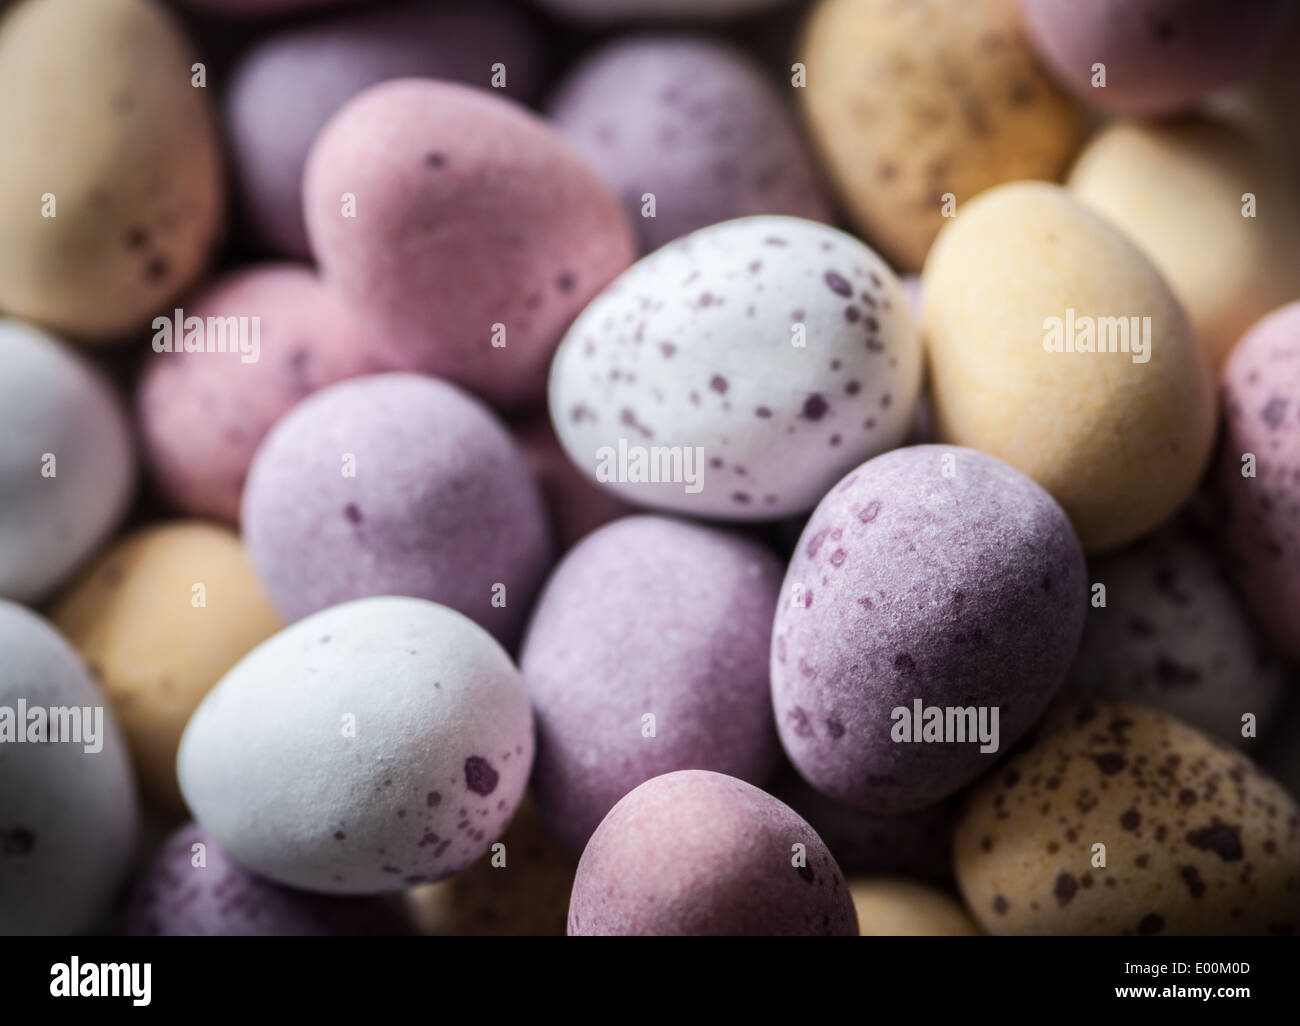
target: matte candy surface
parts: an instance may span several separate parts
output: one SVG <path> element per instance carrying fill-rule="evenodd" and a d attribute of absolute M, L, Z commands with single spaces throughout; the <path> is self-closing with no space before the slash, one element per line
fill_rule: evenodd
<path fill-rule="evenodd" d="M 784 804 L 751 785 L 720 773 L 687 770 L 653 778 L 625 796 L 603 821 L 582 855 L 569 907 L 569 935 L 706 935 L 855 936 L 859 931 L 844 877 L 814 831 Z"/>
<path fill-rule="evenodd" d="M 945 893 L 909 880 L 894 878 L 873 878 L 851 881 L 850 888 L 862 936 L 978 936 L 980 932 L 964 909 L 952 898 Z"/>

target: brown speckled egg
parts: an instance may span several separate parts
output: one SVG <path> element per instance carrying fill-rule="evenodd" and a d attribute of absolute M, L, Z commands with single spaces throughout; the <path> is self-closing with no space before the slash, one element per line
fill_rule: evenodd
<path fill-rule="evenodd" d="M 1300 809 L 1279 785 L 1244 757 L 1161 712 L 1129 704 L 1103 703 L 1063 709 L 1043 721 L 1036 736 L 976 787 L 955 836 L 955 873 L 968 907 L 986 932 L 1002 935 L 1290 935 L 1300 929 Z"/>
<path fill-rule="evenodd" d="M 1080 109 L 1039 68 L 1022 36 L 1016 0 L 922 0 L 905 4 L 889 0 L 825 0 L 813 12 L 798 59 L 806 66 L 806 87 L 798 89 L 815 141 L 857 227 L 902 270 L 918 269 L 944 221 L 944 195 L 951 193 L 958 207 L 976 194 L 999 183 L 1023 179 L 1057 179 L 1082 140 L 1085 121 Z"/>
<path fill-rule="evenodd" d="M 954 899 L 942 891 L 910 880 L 884 877 L 850 881 L 850 892 L 858 917 L 861 936 L 977 936 L 981 933 L 964 908 Z"/>

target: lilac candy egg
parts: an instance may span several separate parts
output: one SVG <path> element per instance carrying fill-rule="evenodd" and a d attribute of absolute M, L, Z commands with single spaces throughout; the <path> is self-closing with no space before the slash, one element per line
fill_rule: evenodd
<path fill-rule="evenodd" d="M 778 754 L 767 681 L 767 655 L 781 569 L 775 557 L 757 544 L 722 531 L 659 517 L 641 516 L 622 519 L 591 534 L 565 557 L 547 584 L 536 606 L 522 650 L 521 667 L 538 722 L 538 756 L 531 789 L 548 827 L 575 850 L 580 850 L 610 808 L 637 785 L 661 773 L 690 768 L 716 770 L 761 784 L 775 767 Z"/>
<path fill-rule="evenodd" d="M 234 323 L 241 331 L 239 344 L 231 331 L 226 352 L 184 352 L 173 328 L 173 348 L 150 357 L 140 382 L 137 403 L 144 448 L 154 480 L 173 507 L 184 512 L 236 523 L 244 484 L 255 450 L 271 426 L 300 399 L 328 384 L 381 369 L 372 354 L 367 331 L 349 309 L 307 269 L 285 263 L 244 269 L 217 280 L 183 307 L 183 320 L 196 316 L 207 325 L 212 317 L 223 327 Z M 153 337 L 161 344 L 169 341 L 161 329 Z"/>
<path fill-rule="evenodd" d="M 270 432 L 254 457 L 243 498 L 242 523 L 248 553 L 274 605 L 287 621 L 340 602 L 372 595 L 396 594 L 432 599 L 465 613 L 508 644 L 514 641 L 551 558 L 548 525 L 536 484 L 508 432 L 480 402 L 445 382 L 413 375 L 389 374 L 358 378 L 325 388 L 294 407 Z"/>
<path fill-rule="evenodd" d="M 1042 713 L 1063 680 L 1078 645 L 1086 611 L 1086 574 L 1081 546 L 1063 510 L 1042 488 L 1011 467 L 972 449 L 926 445 L 895 450 L 866 463 L 837 484 L 814 511 L 787 572 L 774 625 L 771 670 L 773 698 L 782 743 L 799 773 L 823 793 L 869 812 L 894 813 L 923 808 L 958 790 L 994 764 Z"/>
<path fill-rule="evenodd" d="M 622 799 L 602 821 L 582 855 L 569 904 L 568 935 L 664 935 L 857 936 L 857 917 L 841 871 L 814 830 L 782 802 L 744 781 L 709 771 L 683 770 L 650 779 Z"/>
<path fill-rule="evenodd" d="M 518 671 L 491 636 L 455 610 L 418 599 L 388 596 L 343 603 L 293 624 L 254 649 L 219 681 L 188 721 L 176 763 L 181 790 L 198 823 L 245 869 L 281 884 L 324 893 L 375 895 L 451 876 L 483 855 L 504 831 L 524 793 L 533 756 L 533 720 Z"/>
<path fill-rule="evenodd" d="M 1112 112 L 1148 116 L 1173 113 L 1194 107 L 1212 92 L 1244 76 L 1268 53 L 1288 15 L 1286 0 L 1242 0 L 1236 3 L 1206 0 L 1021 0 L 1026 28 L 1039 56 L 1063 83 L 1085 101 Z M 1104 65 L 1104 81 L 1097 65 Z"/>
<path fill-rule="evenodd" d="M 283 255 L 306 259 L 308 246 L 300 196 L 303 169 L 311 143 L 332 114 L 352 96 L 382 80 L 411 76 L 445 79 L 490 88 L 495 77 L 501 94 L 527 101 L 535 95 L 540 81 L 541 51 L 535 31 L 523 12 L 494 0 L 479 0 L 474 5 L 418 0 L 393 6 L 361 7 L 329 19 L 292 26 L 254 43 L 232 71 L 224 109 L 233 167 L 250 228 L 266 247 Z"/>
<path fill-rule="evenodd" d="M 1247 333 L 1232 352 L 1221 374 L 1226 419 L 1218 479 L 1228 509 L 1224 536 L 1230 566 L 1253 613 L 1285 656 L 1300 659 L 1300 303 L 1291 303 L 1266 316 Z"/>
<path fill-rule="evenodd" d="M 760 66 L 731 46 L 698 38 L 645 37 L 612 43 L 586 59 L 568 78 L 549 107 L 557 127 L 578 146 L 618 195 L 639 232 L 642 252 L 649 252 L 699 227 L 752 214 L 782 214 L 823 221 L 830 219 L 829 206 L 806 147 L 782 96 Z"/>
<path fill-rule="evenodd" d="M 191 823 L 172 833 L 137 882 L 119 918 L 119 931 L 126 936 L 361 936 L 402 934 L 410 932 L 401 914 L 378 899 L 341 898 L 288 889 L 256 876 L 241 868 L 201 827 Z"/>

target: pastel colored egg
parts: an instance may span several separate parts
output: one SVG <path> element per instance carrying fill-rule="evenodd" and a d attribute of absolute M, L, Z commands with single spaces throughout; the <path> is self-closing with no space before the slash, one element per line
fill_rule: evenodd
<path fill-rule="evenodd" d="M 553 534 L 561 551 L 567 550 L 597 528 L 635 510 L 611 492 L 598 486 L 574 466 L 562 448 L 548 416 L 542 415 L 515 426 L 514 437 L 537 482 L 550 518 Z"/>
<path fill-rule="evenodd" d="M 1089 552 L 1118 547 L 1161 524 L 1189 497 L 1209 459 L 1215 427 L 1215 396 L 1208 358 L 1195 341 L 1184 311 L 1158 271 L 1125 236 L 1058 186 L 1025 181 L 998 187 L 969 202 L 938 238 L 924 269 L 923 320 L 935 424 L 939 439 L 984 451 L 1028 474 L 1062 504 Z"/>
<path fill-rule="evenodd" d="M 1091 561 L 1088 570 L 1094 593 L 1078 655 L 1061 694 L 1061 701 L 1077 702 L 1101 698 L 1135 702 L 1160 709 L 1226 743 L 1253 748 L 1255 731 L 1243 736 L 1245 716 L 1262 736 L 1274 719 L 1288 690 L 1286 669 L 1231 586 L 1212 546 L 1179 522 L 1123 550 Z"/>
<path fill-rule="evenodd" d="M 773 628 L 771 659 L 772 695 L 782 744 L 800 775 L 827 796 L 876 814 L 925 809 L 989 769 L 1031 726 L 1057 691 L 1075 654 L 1085 618 L 1086 580 L 1082 549 L 1064 513 L 1045 491 L 1011 467 L 975 450 L 919 445 L 891 452 L 862 465 L 833 489 L 814 511 L 787 571 Z M 936 715 L 943 731 L 931 730 Z"/>
<path fill-rule="evenodd" d="M 292 890 L 257 877 L 240 867 L 201 827 L 189 823 L 172 833 L 138 880 L 120 916 L 117 932 L 127 936 L 367 936 L 402 934 L 411 932 L 400 912 L 379 899 L 335 897 Z"/>
<path fill-rule="evenodd" d="M 701 229 L 639 261 L 581 312 L 558 351 L 551 371 L 550 411 L 558 436 L 576 467 L 630 502 L 666 510 L 734 520 L 775 519 L 809 509 L 846 470 L 904 441 L 917 402 L 921 376 L 921 345 L 906 298 L 884 261 L 856 240 L 828 226 L 796 218 L 759 215 Z"/>
<path fill-rule="evenodd" d="M 309 255 L 300 194 L 303 170 L 312 141 L 330 117 L 353 95 L 383 80 L 412 76 L 447 79 L 488 88 L 505 76 L 499 92 L 526 101 L 538 91 L 542 59 L 539 40 L 524 12 L 492 0 L 473 3 L 410 1 L 392 6 L 362 6 L 327 19 L 290 26 L 252 44 L 231 72 L 224 110 L 235 174 L 249 228 L 259 241 L 273 252 L 301 259 Z"/>
<path fill-rule="evenodd" d="M 432 599 L 467 614 L 508 645 L 516 640 L 552 555 L 546 516 L 535 481 L 504 426 L 481 403 L 445 382 L 408 374 L 385 374 L 358 378 L 325 388 L 302 401 L 274 426 L 254 456 L 243 498 L 241 521 L 249 555 L 278 612 L 290 621 L 340 602 L 372 595 L 396 594 Z"/>
<path fill-rule="evenodd" d="M 0 935 L 76 934 L 90 927 L 105 910 L 130 867 L 140 820 L 128 757 L 118 727 L 74 650 L 43 620 L 19 606 L 0 599 L 0 779 Z"/>
<path fill-rule="evenodd" d="M 1068 186 L 1081 202 L 1097 211 L 1139 245 L 1161 272 L 1187 311 L 1195 334 L 1217 367 L 1251 324 L 1273 308 L 1300 295 L 1300 202 L 1264 152 L 1243 135 L 1223 123 L 1190 119 L 1166 124 L 1117 123 L 1098 134 L 1082 152 L 1070 175 Z"/>
<path fill-rule="evenodd" d="M 776 6 L 790 0 L 538 0 L 539 4 L 560 15 L 580 21 L 598 23 L 646 19 L 687 19 L 710 20 L 741 16 Z"/>
<path fill-rule="evenodd" d="M 404 78 L 374 86 L 350 100 L 325 126 L 311 149 L 304 176 L 304 204 L 311 247 L 325 278 L 368 319 L 377 348 L 389 349 L 397 367 L 445 376 L 503 407 L 523 407 L 542 399 L 550 359 L 565 329 L 587 302 L 636 257 L 633 232 L 616 198 L 556 130 L 511 101 L 460 84 Z"/>
<path fill-rule="evenodd" d="M 16 321 L 0 319 L 0 360 L 5 370 L 0 376 L 0 528 L 0 596 L 31 604 L 43 600 L 109 535 L 125 512 L 133 491 L 136 460 L 127 419 L 108 383 L 98 371 L 44 332 Z"/>
<path fill-rule="evenodd" d="M 1227 506 L 1223 537 L 1230 567 L 1254 616 L 1285 656 L 1300 660 L 1300 303 L 1292 303 L 1268 315 L 1248 332 L 1228 359 L 1220 378 L 1225 407 L 1225 427 L 1217 473 L 1219 489 Z"/>
<path fill-rule="evenodd" d="M 485 855 L 466 870 L 439 882 L 415 888 L 403 896 L 418 933 L 433 936 L 565 936 L 569 898 L 577 867 L 577 857 L 544 828 L 533 804 L 526 797 L 500 841 L 505 849 Z"/>
<path fill-rule="evenodd" d="M 1126 703 L 1104 703 L 1061 710 L 1042 724 L 1036 739 L 977 786 L 955 837 L 956 874 L 967 906 L 986 933 L 1002 935 L 1194 935 L 1293 934 L 1300 919 L 1300 810 L 1282 788 L 1246 758 L 1162 712 Z"/>
<path fill-rule="evenodd" d="M 27 0 L 9 12 L 0 28 L 0 95 L 26 99 L 0 105 L 0 133 L 7 157 L 0 200 L 0 311 L 87 341 L 111 339 L 143 327 L 151 314 L 195 281 L 204 268 L 224 212 L 216 126 L 205 89 L 191 86 L 195 56 L 167 10 L 151 0 Z"/>
<path fill-rule="evenodd" d="M 472 621 L 448 608 L 414 598 L 378 597 L 342 604 L 295 623 L 256 648 L 219 681 L 193 715 L 182 739 L 177 765 L 181 790 L 198 823 L 246 870 L 286 885 L 324 893 L 361 894 L 394 891 L 454 874 L 482 855 L 504 831 L 523 793 L 533 757 L 533 722 L 519 674 L 499 645 Z"/>
<path fill-rule="evenodd" d="M 747 55 L 724 44 L 703 39 L 644 36 L 613 42 L 590 56 L 572 71 L 549 106 L 550 117 L 616 191 L 639 234 L 642 252 L 649 252 L 697 228 L 747 215 L 778 214 L 827 221 L 831 215 L 818 176 L 786 102 L 765 71 Z"/>
<path fill-rule="evenodd" d="M 776 768 L 778 748 L 768 693 L 767 655 L 781 569 L 776 557 L 755 543 L 721 531 L 664 518 L 643 516 L 620 519 L 587 537 L 563 559 L 538 599 L 522 649 L 521 668 L 537 720 L 539 749 L 531 789 L 549 829 L 578 851 L 617 801 L 646 779 L 678 769 L 708 769 L 760 783 Z"/>
<path fill-rule="evenodd" d="M 361 320 L 308 269 L 290 265 L 265 265 L 229 273 L 196 295 L 182 309 L 182 329 L 191 317 L 229 334 L 226 352 L 183 351 L 182 330 L 156 325 L 155 348 L 168 347 L 149 358 L 137 389 L 137 407 L 145 452 L 154 481 L 172 506 L 186 513 L 234 523 L 238 520 L 242 491 L 253 454 L 271 426 L 299 400 L 322 387 L 344 379 L 384 369 L 372 352 L 372 337 Z M 204 345 L 225 337 L 205 328 Z M 175 314 L 164 318 L 174 326 Z M 236 345 L 234 327 L 241 331 Z"/>
<path fill-rule="evenodd" d="M 175 773 L 176 754 L 182 732 L 191 714 L 218 679 L 250 650 L 281 627 L 235 534 L 227 529 L 203 523 L 183 521 L 150 526 L 121 539 L 74 583 L 51 612 L 52 621 L 76 648 L 112 706 L 129 744 L 142 787 L 171 808 L 180 807 L 180 796 Z"/>
<path fill-rule="evenodd" d="M 580 859 L 569 910 L 568 935 L 662 935 L 857 936 L 858 928 L 848 888 L 837 865 L 812 828 L 778 800 L 742 780 L 705 770 L 684 770 L 650 779 L 622 799 L 601 823 Z"/>
<path fill-rule="evenodd" d="M 850 890 L 857 914 L 861 936 L 977 936 L 981 933 L 962 906 L 942 891 L 906 879 L 874 878 L 850 881 Z"/>
<path fill-rule="evenodd" d="M 1016 0 L 927 0 L 902 4 L 887 0 L 824 0 L 813 10 L 801 45 L 800 60 L 806 67 L 806 86 L 797 89 L 816 144 L 856 226 L 901 270 L 918 270 L 946 217 L 983 190 L 1010 180 L 1060 178 L 1082 140 L 1085 128 L 1082 112 L 1039 68 L 1022 34 Z"/>
<path fill-rule="evenodd" d="M 1191 109 L 1215 91 L 1241 77 L 1267 55 L 1288 15 L 1285 0 L 1252 0 L 1228 5 L 1214 0 L 1090 0 L 1086 4 L 1065 0 L 1020 0 L 1026 28 L 1037 52 L 1057 78 L 1088 103 L 1113 112 L 1152 116 Z"/>

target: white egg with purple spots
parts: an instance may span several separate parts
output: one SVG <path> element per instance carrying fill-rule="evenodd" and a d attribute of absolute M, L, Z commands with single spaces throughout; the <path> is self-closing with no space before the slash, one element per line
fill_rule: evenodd
<path fill-rule="evenodd" d="M 919 334 L 907 297 L 894 274 L 876 253 L 849 235 L 819 223 L 785 216 L 754 216 L 716 224 L 689 234 L 642 259 L 608 286 L 578 317 L 563 340 L 552 366 L 549 391 L 551 418 L 568 456 L 586 475 L 635 504 L 709 517 L 739 520 L 774 519 L 809 510 L 850 468 L 904 442 L 918 401 L 922 362 Z"/>
<path fill-rule="evenodd" d="M 461 613 L 421 599 L 376 596 L 331 607 L 294 623 L 253 650 L 217 684 L 191 718 L 181 742 L 177 768 L 182 792 L 196 819 L 235 861 L 255 874 L 297 888 L 324 893 L 361 894 L 399 890 L 454 874 L 484 854 L 505 830 L 523 794 L 533 760 L 533 718 L 520 676 L 507 654 L 488 633 Z"/>

